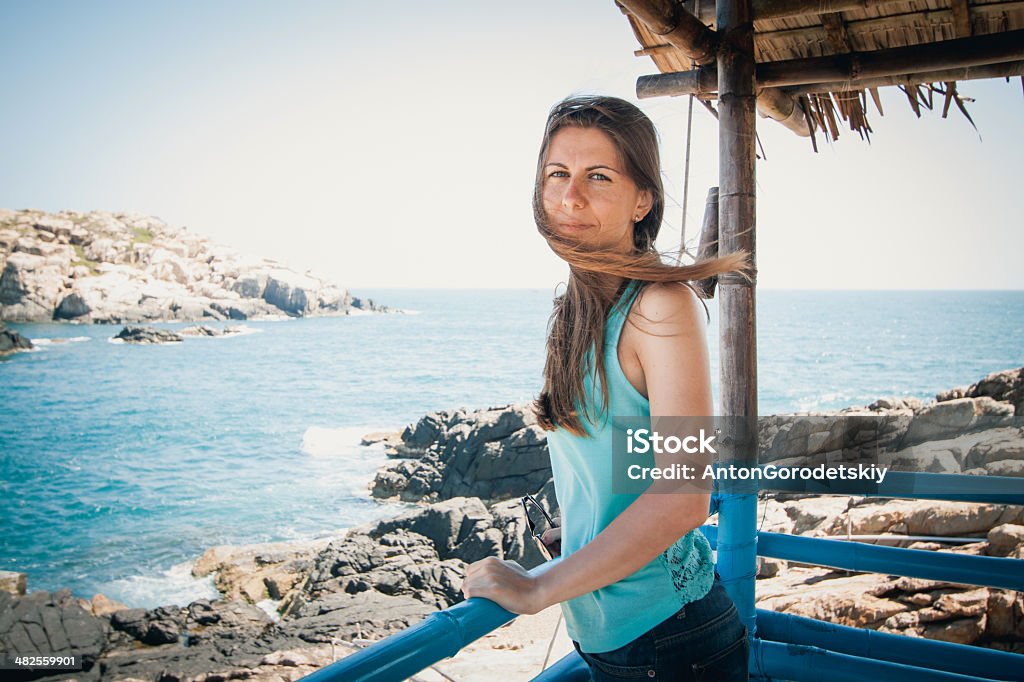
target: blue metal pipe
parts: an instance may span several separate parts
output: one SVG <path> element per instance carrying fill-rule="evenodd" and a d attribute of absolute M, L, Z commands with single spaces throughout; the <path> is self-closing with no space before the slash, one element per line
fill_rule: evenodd
<path fill-rule="evenodd" d="M 833 682 L 863 682 L 867 680 L 899 680 L 903 682 L 992 682 L 989 678 L 971 676 L 839 653 L 808 645 L 778 643 L 755 638 L 751 642 L 751 675 L 798 682 L 819 682 L 824 679 Z"/>
<path fill-rule="evenodd" d="M 1024 655 L 983 648 L 850 627 L 794 615 L 757 609 L 759 632 L 763 639 L 778 642 L 808 645 L 840 653 L 968 675 L 984 674 L 988 679 L 1024 682 Z"/>
<path fill-rule="evenodd" d="M 755 489 L 751 492 L 741 494 L 723 493 L 719 500 L 719 533 L 717 545 L 717 567 L 723 586 L 736 605 L 739 615 L 750 635 L 756 635 L 755 589 L 757 545 L 756 516 L 757 495 Z"/>
<path fill-rule="evenodd" d="M 763 556 L 854 571 L 888 574 L 1024 591 L 1024 574 L 1020 560 L 908 549 L 760 531 L 758 535 L 758 553 Z M 714 547 L 719 533 L 715 527 L 708 525 L 700 527 Z"/>
<path fill-rule="evenodd" d="M 850 480 L 795 480 L 764 479 L 759 482 L 762 490 L 809 493 L 940 500 L 1024 505 L 1024 479 L 1018 477 L 1000 476 L 985 476 L 920 472 L 889 471 L 881 484 Z"/>

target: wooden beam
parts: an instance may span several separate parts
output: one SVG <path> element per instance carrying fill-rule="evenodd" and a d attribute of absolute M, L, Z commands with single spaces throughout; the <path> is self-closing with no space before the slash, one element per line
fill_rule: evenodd
<path fill-rule="evenodd" d="M 1024 59 L 1024 30 L 1007 32 L 876 51 L 813 58 L 760 63 L 756 68 L 758 85 L 766 88 L 785 87 L 797 92 L 815 92 L 857 89 L 887 84 L 886 78 L 962 69 L 965 74 L 989 65 L 1003 65 Z M 637 80 L 637 93 L 640 98 L 689 94 L 709 94 L 713 77 L 710 66 L 690 71 L 642 76 Z M 937 82 L 925 76 L 920 82 Z M 797 90 L 790 86 L 802 86 Z"/>
<path fill-rule="evenodd" d="M 689 59 L 698 64 L 706 64 L 714 61 L 718 42 L 718 38 L 715 32 L 673 0 L 618 0 L 618 4 L 635 16 L 653 33 L 659 36 L 685 54 Z"/>
<path fill-rule="evenodd" d="M 760 63 L 757 68 L 758 84 L 767 87 L 776 87 L 849 80 L 853 86 L 860 79 L 872 78 L 918 72 L 978 66 L 1024 59 L 1024 29 L 995 34 L 928 43 L 919 45 L 833 56 Z"/>
<path fill-rule="evenodd" d="M 846 25 L 839 13 L 819 14 L 828 41 L 836 53 L 846 53 L 854 51 L 850 43 Z"/>
<path fill-rule="evenodd" d="M 657 76 L 643 76 L 638 79 L 636 90 L 638 98 L 643 99 L 661 96 L 673 96 L 681 94 L 709 95 L 717 92 L 718 82 L 717 70 L 711 66 L 703 66 L 687 72 L 678 72 L 662 74 Z M 757 110 L 762 117 L 775 120 L 802 137 L 808 137 L 811 131 L 797 101 L 779 88 L 761 88 L 757 94 Z"/>
<path fill-rule="evenodd" d="M 959 38 L 971 37 L 972 30 L 968 0 L 952 0 L 951 4 L 951 8 L 954 19 L 955 35 Z"/>
<path fill-rule="evenodd" d="M 857 79 L 856 83 L 848 80 L 790 86 L 781 89 L 793 95 L 799 95 L 850 90 L 870 89 L 879 87 L 953 81 L 961 81 L 1009 77 L 1024 75 L 1024 59 L 988 65 L 918 72 L 899 75 Z M 637 92 L 639 98 L 643 99 L 660 96 L 674 96 L 693 94 L 704 97 L 717 94 L 717 71 L 710 67 L 700 67 L 692 71 L 642 76 L 638 79 Z"/>
<path fill-rule="evenodd" d="M 824 14 L 875 7 L 903 2 L 907 0 L 751 0 L 751 16 L 754 21 L 787 17 Z M 706 24 L 711 24 L 715 19 L 715 2 L 701 0 L 697 17 Z M 696 3 L 692 0 L 688 0 L 682 4 L 688 8 L 693 8 Z"/>
<path fill-rule="evenodd" d="M 937 9 L 915 12 L 907 12 L 866 19 L 844 20 L 847 36 L 892 29 L 895 22 L 913 17 L 926 22 L 929 29 L 937 29 L 943 26 L 948 26 L 954 29 L 956 19 L 951 9 Z M 820 40 L 823 27 L 815 25 L 797 28 L 755 32 L 755 47 L 762 50 L 765 43 L 781 39 L 805 39 Z M 1024 0 L 1014 0 L 1007 2 L 1000 1 L 970 5 L 970 16 L 985 16 L 1024 9 Z M 639 57 L 653 55 L 676 49 L 671 44 L 663 43 L 634 51 L 634 55 Z M 840 52 L 849 52 L 848 48 Z M 820 15 L 819 20 L 823 17 L 829 15 Z"/>
<path fill-rule="evenodd" d="M 863 34 L 893 29 L 898 23 L 912 18 L 926 25 L 927 30 L 935 30 L 947 25 L 955 31 L 955 18 L 952 9 L 937 9 L 914 12 L 906 12 L 865 19 L 854 20 L 845 22 L 848 35 L 858 36 Z M 821 39 L 822 26 L 808 26 L 799 28 L 757 32 L 755 36 L 755 44 L 760 50 L 765 43 L 783 39 L 787 40 L 798 39 Z M 970 12 L 972 16 L 986 16 L 1024 9 L 1024 0 L 1016 0 L 1009 2 L 993 2 L 971 5 Z"/>
<path fill-rule="evenodd" d="M 1024 75 L 1024 60 L 973 67 L 921 72 L 910 74 L 861 79 L 851 86 L 850 81 L 840 81 L 783 88 L 787 92 L 796 95 L 829 92 L 836 92 L 853 89 L 870 89 L 888 86 L 908 86 L 926 83 L 975 80 L 993 78 L 1000 78 Z"/>

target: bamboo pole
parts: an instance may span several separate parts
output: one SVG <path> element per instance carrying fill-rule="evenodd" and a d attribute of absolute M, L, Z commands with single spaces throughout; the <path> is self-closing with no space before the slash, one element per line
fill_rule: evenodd
<path fill-rule="evenodd" d="M 756 21 L 806 15 L 841 12 L 851 10 L 871 8 L 903 2 L 906 0 L 751 0 L 751 18 Z M 713 2 L 701 2 L 695 13 L 698 19 L 707 24 L 716 20 Z M 694 0 L 686 0 L 682 5 L 693 13 Z"/>
<path fill-rule="evenodd" d="M 708 192 L 698 246 L 697 257 L 698 262 L 707 259 L 716 257 L 720 254 L 718 250 L 719 232 L 719 208 L 718 187 L 711 187 Z M 714 298 L 718 278 L 715 274 L 707 278 L 695 282 L 695 287 L 702 297 L 708 299 Z"/>
<path fill-rule="evenodd" d="M 792 94 L 799 95 L 826 92 L 839 92 L 852 89 L 868 89 L 889 86 L 902 85 L 907 86 L 919 84 L 1007 77 L 1024 75 L 1024 60 L 1004 63 L 937 71 L 928 71 L 915 73 L 858 80 L 855 84 L 845 81 L 797 86 L 784 89 Z"/>
<path fill-rule="evenodd" d="M 861 84 L 906 74 L 959 69 L 972 69 L 1024 60 L 1024 29 L 1003 33 L 859 53 L 760 63 L 755 70 L 759 87 L 770 88 L 797 86 L 814 86 L 814 90 L 802 88 L 803 93 L 821 91 L 821 84 L 846 83 L 845 89 L 861 89 Z M 641 76 L 637 82 L 637 94 L 642 98 L 667 95 L 708 94 L 714 67 L 708 65 L 691 71 Z"/>
<path fill-rule="evenodd" d="M 749 0 L 717 0 L 717 20 L 720 42 L 717 64 L 719 100 L 719 252 L 724 255 L 744 249 L 755 257 L 755 147 L 756 117 L 754 44 Z M 757 381 L 755 303 L 755 275 L 749 282 L 734 274 L 719 276 L 720 302 L 720 411 L 732 433 L 732 458 L 743 463 L 757 463 Z M 728 491 L 720 497 L 718 567 L 724 585 L 737 606 L 740 616 L 752 636 L 756 633 L 754 602 L 754 582 L 756 575 L 756 483 L 743 485 L 728 483 Z"/>
<path fill-rule="evenodd" d="M 651 32 L 662 37 L 669 43 L 684 53 L 690 60 L 700 64 L 714 62 L 718 39 L 716 33 L 680 5 L 672 0 L 618 0 L 619 4 L 643 22 Z"/>
<path fill-rule="evenodd" d="M 920 71 L 972 67 L 1024 59 L 1024 29 L 994 34 L 934 42 L 911 46 L 833 56 L 761 63 L 756 70 L 759 85 L 770 87 L 848 80 L 854 83 L 861 79 L 896 75 Z"/>

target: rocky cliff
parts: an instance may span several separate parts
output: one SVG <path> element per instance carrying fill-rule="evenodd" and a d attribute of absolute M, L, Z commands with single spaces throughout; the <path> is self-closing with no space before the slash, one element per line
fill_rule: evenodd
<path fill-rule="evenodd" d="M 270 316 L 345 315 L 354 310 L 377 310 L 373 302 L 352 297 L 348 292 L 308 272 L 300 274 L 271 259 L 249 257 L 185 229 L 170 226 L 157 218 L 138 214 L 97 211 L 86 213 L 0 209 L 0 319 L 11 321 L 62 321 L 112 323 L 167 320 L 246 319 Z"/>

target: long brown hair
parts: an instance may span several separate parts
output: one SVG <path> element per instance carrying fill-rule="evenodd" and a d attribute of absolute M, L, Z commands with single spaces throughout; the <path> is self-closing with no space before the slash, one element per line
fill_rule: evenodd
<path fill-rule="evenodd" d="M 582 408 L 582 417 L 593 420 L 592 404 L 584 394 L 584 376 L 591 371 L 600 380 L 601 391 L 600 415 L 607 411 L 608 397 L 604 358 L 605 323 L 612 306 L 632 279 L 639 281 L 641 288 L 652 282 L 690 282 L 726 272 L 749 272 L 748 253 L 740 252 L 687 265 L 675 265 L 663 262 L 654 245 L 663 220 L 665 202 L 657 133 L 651 120 L 634 105 L 622 99 L 602 96 L 570 97 L 556 104 L 549 113 L 538 158 L 533 201 L 534 216 L 537 228 L 555 254 L 570 265 L 570 274 L 565 293 L 554 298 L 554 308 L 549 322 L 543 389 L 532 406 L 540 426 L 548 431 L 560 427 L 578 436 L 587 436 L 578 406 Z M 634 225 L 632 254 L 584 246 L 557 234 L 550 226 L 543 205 L 544 160 L 554 133 L 567 126 L 599 129 L 608 135 L 616 148 L 626 174 L 641 191 L 648 190 L 654 199 L 650 211 Z M 588 349 L 592 346 L 595 366 L 585 366 Z M 617 278 L 623 278 L 618 285 L 609 284 Z"/>

